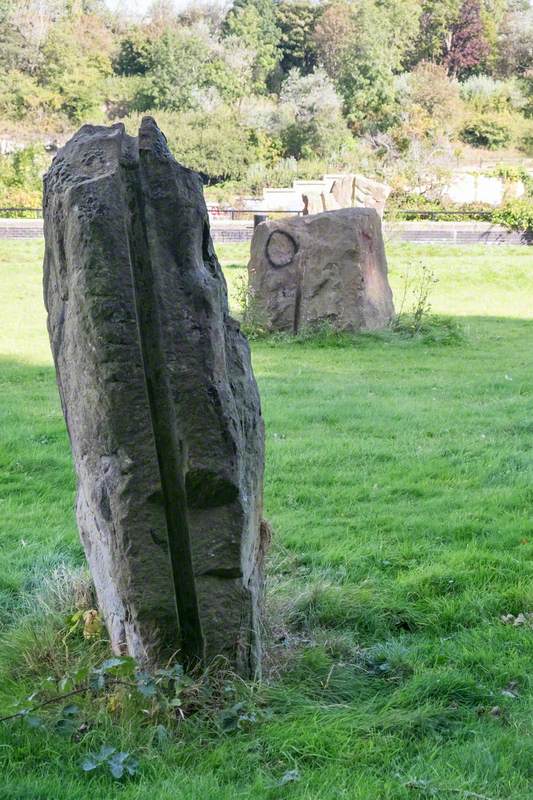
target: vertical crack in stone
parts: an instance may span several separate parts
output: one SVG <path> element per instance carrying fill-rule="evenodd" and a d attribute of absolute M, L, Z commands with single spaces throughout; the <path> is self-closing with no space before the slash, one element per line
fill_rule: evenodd
<path fill-rule="evenodd" d="M 181 639 L 181 654 L 186 665 L 190 668 L 204 661 L 205 647 L 200 618 L 193 566 L 186 500 L 183 442 L 178 430 L 170 386 L 167 379 L 157 296 L 157 277 L 154 273 L 147 236 L 141 168 L 137 163 L 135 169 L 125 169 L 131 216 L 131 226 L 129 248 L 138 332 L 155 445 L 160 473 L 168 535 L 169 552 Z"/>
<path fill-rule="evenodd" d="M 297 285 L 295 295 L 294 306 L 293 329 L 293 335 L 297 335 L 299 331 L 300 327 L 301 310 L 302 292 L 302 276 L 299 272 L 297 280 Z"/>

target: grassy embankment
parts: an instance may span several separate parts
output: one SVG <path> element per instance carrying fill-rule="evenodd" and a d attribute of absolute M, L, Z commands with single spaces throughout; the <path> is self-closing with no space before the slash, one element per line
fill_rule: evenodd
<path fill-rule="evenodd" d="M 528 248 L 458 248 L 391 246 L 391 280 L 398 295 L 406 262 L 422 259 L 440 279 L 433 292 L 434 312 L 456 316 L 465 333 L 462 342 L 447 345 L 385 337 L 360 336 L 347 346 L 259 341 L 253 344 L 254 363 L 261 391 L 267 430 L 266 512 L 276 530 L 270 567 L 269 609 L 278 635 L 268 664 L 283 665 L 259 687 L 236 689 L 257 717 L 234 734 L 222 734 L 213 715 L 198 713 L 161 737 L 154 720 L 121 693 L 107 700 L 79 700 L 78 742 L 53 731 L 60 707 L 43 712 L 44 729 L 19 721 L 0 724 L 0 797 L 4 800 L 111 800 L 225 800 L 260 798 L 380 800 L 475 798 L 530 800 L 533 793 L 533 740 L 531 736 L 533 632 L 530 626 L 502 624 L 501 615 L 533 611 L 533 259 Z M 73 517 L 74 480 L 45 334 L 40 283 L 40 242 L 0 243 L 0 391 L 0 713 L 8 714 L 14 702 L 45 686 L 47 677 L 59 678 L 80 663 L 100 659 L 106 646 L 69 632 L 64 619 L 75 610 L 72 589 L 83 561 Z M 139 757 L 139 775 L 121 785 L 104 772 L 82 773 L 79 762 L 105 742 Z M 232 288 L 245 259 L 244 247 L 219 248 Z"/>

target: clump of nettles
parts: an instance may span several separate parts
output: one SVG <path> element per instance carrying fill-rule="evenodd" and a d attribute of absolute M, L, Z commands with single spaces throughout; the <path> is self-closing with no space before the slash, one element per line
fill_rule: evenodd
<path fill-rule="evenodd" d="M 431 298 L 432 291 L 438 280 L 434 272 L 426 265 L 420 262 L 410 262 L 402 275 L 403 287 L 399 308 L 392 322 L 392 330 L 403 337 L 422 339 L 426 342 L 430 342 L 451 344 L 460 341 L 462 337 L 462 333 L 458 324 L 453 318 L 435 315 L 432 311 Z"/>
<path fill-rule="evenodd" d="M 235 297 L 239 312 L 241 327 L 246 336 L 252 340 L 261 338 L 268 335 L 266 323 L 259 311 L 253 292 L 245 275 L 238 276 L 235 286 Z"/>
<path fill-rule="evenodd" d="M 225 736 L 251 729 L 271 717 L 271 711 L 265 702 L 255 696 L 256 687 L 243 681 L 221 660 L 212 664 L 209 668 L 186 674 L 179 663 L 169 663 L 165 667 L 149 671 L 142 668 L 131 657 L 109 657 L 97 666 L 77 663 L 73 670 L 57 681 L 52 675 L 24 700 L 14 699 L 12 712 L 0 718 L 0 723 L 20 723 L 45 736 L 60 735 L 80 745 L 80 769 L 86 773 L 105 773 L 117 780 L 132 778 L 138 774 L 142 766 L 135 752 L 123 750 L 106 740 L 106 736 L 116 739 L 109 731 L 109 719 L 128 719 L 136 726 L 142 726 L 155 747 L 170 741 L 178 735 L 180 727 L 191 717 L 199 718 L 206 734 L 208 730 L 212 736 Z M 99 743 L 99 749 L 86 751 L 86 734 L 92 731 L 91 744 Z"/>
<path fill-rule="evenodd" d="M 36 589 L 26 601 L 17 634 L 18 657 L 13 667 L 28 693 L 4 700 L 0 725 L 22 726 L 36 736 L 65 738 L 79 748 L 78 768 L 87 775 L 100 774 L 122 782 L 140 776 L 144 768 L 143 750 L 160 747 L 182 735 L 184 726 L 199 725 L 206 736 L 223 737 L 249 731 L 270 718 L 271 710 L 259 691 L 260 686 L 242 680 L 222 657 L 205 668 L 199 666 L 187 673 L 174 657 L 161 667 L 149 669 L 127 656 L 109 656 L 109 643 L 101 614 L 95 606 L 94 589 L 86 571 L 61 564 L 48 575 L 35 575 Z M 129 738 L 123 732 L 128 727 L 138 732 L 138 736 Z M 5 650 L 10 638 L 4 638 L 0 643 Z"/>

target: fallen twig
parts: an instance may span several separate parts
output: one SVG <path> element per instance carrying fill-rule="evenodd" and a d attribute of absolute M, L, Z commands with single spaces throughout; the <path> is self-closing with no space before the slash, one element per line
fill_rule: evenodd
<path fill-rule="evenodd" d="M 485 795 L 473 791 L 456 788 L 442 788 L 430 787 L 426 782 L 410 781 L 405 784 L 405 787 L 411 789 L 426 790 L 430 789 L 437 793 L 461 794 L 465 798 L 469 798 L 472 800 L 498 800 L 495 798 L 491 798 Z"/>
<path fill-rule="evenodd" d="M 48 705 L 68 699 L 70 697 L 85 693 L 86 692 L 92 690 L 91 686 L 88 684 L 61 695 L 58 695 L 28 709 L 25 709 L 4 717 L 0 717 L 0 723 L 14 719 L 23 717 L 33 713 Z M 123 685 L 132 688 L 138 688 L 136 684 L 118 679 L 113 679 L 108 681 L 108 686 L 119 685 Z"/>
<path fill-rule="evenodd" d="M 64 694 L 47 700 L 29 709 L 24 709 L 13 714 L 0 718 L 0 722 L 3 722 L 20 717 L 23 717 L 51 704 L 85 692 L 89 689 L 89 686 L 84 686 Z"/>

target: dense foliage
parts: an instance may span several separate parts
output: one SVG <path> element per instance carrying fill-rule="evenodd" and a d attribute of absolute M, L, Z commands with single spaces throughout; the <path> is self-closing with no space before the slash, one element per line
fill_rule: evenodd
<path fill-rule="evenodd" d="M 157 113 L 178 158 L 204 173 L 211 184 L 234 182 L 250 190 L 298 176 L 316 176 L 330 169 L 363 168 L 390 178 L 395 169 L 412 185 L 413 173 L 447 158 L 460 142 L 483 148 L 519 147 L 526 153 L 533 143 L 533 12 L 527 0 L 297 0 L 236 0 L 227 11 L 218 4 L 192 4 L 179 14 L 171 2 L 159 0 L 142 19 L 111 12 L 102 0 L 0 0 L 0 112 L 8 130 L 28 138 L 67 132 L 84 121 L 108 123 L 122 119 L 131 131 L 142 113 Z M 4 201 L 15 196 L 4 182 Z"/>

